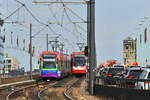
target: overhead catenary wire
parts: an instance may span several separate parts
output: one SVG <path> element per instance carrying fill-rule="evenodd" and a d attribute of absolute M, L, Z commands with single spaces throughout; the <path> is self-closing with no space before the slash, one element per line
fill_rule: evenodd
<path fill-rule="evenodd" d="M 73 23 L 66 10 L 65 5 L 63 2 L 64 12 L 66 15 L 69 21 L 74 25 L 75 25 L 77 24 Z M 73 34 L 75 33 L 71 31 L 67 28 L 62 25 L 57 24 L 66 30 L 70 33 L 74 33 Z M 82 36 L 81 38 L 85 41 L 85 40 Z M 63 0 L 61 0 L 61 1 L 62 1 Z M 52 13 L 53 13 L 53 12 L 52 11 Z M 75 44 L 75 43 L 74 42 L 74 44 Z"/>
<path fill-rule="evenodd" d="M 75 49 L 73 45 L 72 46 L 72 42 L 71 44 L 68 39 L 66 39 L 61 35 L 62 38 L 66 41 L 68 41 L 66 43 L 70 45 L 71 45 L 72 48 Z M 67 30 L 69 29 L 65 28 L 61 25 L 57 24 L 59 26 L 64 28 L 64 29 L 69 31 L 70 32 L 72 31 Z M 49 27 L 50 31 L 51 29 L 53 33 L 54 32 L 56 35 L 57 33 L 56 34 L 53 29 Z M 75 44 L 74 41 L 73 43 Z"/>
<path fill-rule="evenodd" d="M 4 18 L 4 21 L 11 17 L 13 15 L 23 7 L 25 7 L 23 5 L 21 6 L 11 13 L 11 14 Z"/>
<path fill-rule="evenodd" d="M 17 0 L 14 0 L 23 6 L 26 10 L 32 17 L 32 18 L 38 22 L 39 24 L 46 25 L 46 24 L 42 22 L 37 18 L 34 16 L 34 15 L 28 8 L 25 4 Z"/>
<path fill-rule="evenodd" d="M 66 10 L 66 6 L 67 5 L 63 4 L 64 10 L 66 11 L 64 11 L 67 17 L 71 23 L 75 25 L 75 24 L 78 25 L 76 23 L 72 22 L 72 21 Z M 83 19 L 83 23 L 87 23 L 84 21 Z M 64 0 L 60 0 L 62 1 Z M 80 28 L 81 28 L 81 27 L 80 26 Z"/>
<path fill-rule="evenodd" d="M 76 23 L 73 23 L 72 20 L 68 14 L 65 7 L 65 4 L 63 4 L 63 6 L 65 11 L 64 11 L 69 21 L 75 26 L 76 26 Z M 68 31 L 69 33 L 73 33 L 74 34 L 75 33 L 68 29 L 69 29 L 63 26 L 62 24 L 61 27 Z M 83 37 L 81 37 L 85 41 L 85 39 Z M 76 44 L 75 42 L 74 44 Z M 62 0 L 61 0 L 62 1 Z M 59 24 L 58 24 L 59 25 Z M 76 27 L 75 28 L 76 28 Z"/>
<path fill-rule="evenodd" d="M 88 22 L 86 21 L 82 18 L 82 17 L 77 14 L 72 10 L 68 7 L 66 5 L 65 8 L 66 8 L 73 14 L 81 20 L 85 22 L 86 23 Z"/>
<path fill-rule="evenodd" d="M 43 28 L 33 35 L 32 34 L 32 38 L 33 38 L 39 34 L 48 27 L 46 26 L 48 25 L 44 26 Z"/>
<path fill-rule="evenodd" d="M 54 33 L 58 35 L 50 26 L 42 22 L 37 18 L 36 18 L 32 12 L 33 11 L 30 11 L 26 5 L 21 2 L 17 0 L 14 0 L 23 6 L 28 12 L 32 17 L 32 18 L 38 22 L 38 23 L 46 26 Z M 66 43 L 70 45 L 73 49 L 75 49 L 73 45 L 71 44 L 73 43 L 69 43 L 71 42 L 67 39 L 66 39 L 61 35 L 62 38 L 65 42 L 66 40 Z"/>
<path fill-rule="evenodd" d="M 70 21 L 70 23 L 71 21 L 73 25 L 76 26 L 76 23 L 73 23 L 71 19 L 65 9 L 65 15 L 66 13 L 67 17 Z M 63 29 L 64 27 L 67 31 L 68 29 L 63 26 Z M 85 40 L 82 36 L 81 38 Z M 68 31 L 72 33 L 70 30 Z M 75 28 L 76 30 L 76 27 Z"/>
<path fill-rule="evenodd" d="M 55 14 L 50 7 L 50 5 L 48 5 L 48 8 L 49 8 L 50 12 L 52 12 L 52 17 L 50 18 L 50 21 L 54 17 L 57 23 L 59 23 L 59 20 L 57 19 L 56 14 L 57 14 L 57 11 L 55 11 Z M 56 9 L 55 10 L 56 10 Z"/>
<path fill-rule="evenodd" d="M 70 9 L 67 7 L 70 11 L 71 10 L 72 13 L 80 18 L 83 22 L 84 23 L 86 23 L 86 21 L 74 12 Z M 55 15 L 54 13 L 49 7 L 49 9 L 53 14 L 52 14 L 55 19 L 58 23 L 59 24 L 62 22 L 62 21 L 59 23 L 59 22 L 56 16 L 56 12 Z M 67 13 L 65 8 L 66 7 L 62 0 L 61 1 L 64 7 L 64 8 L 65 11 L 63 12 Z M 69 18 L 69 20 L 72 24 L 76 24 L 73 22 L 72 22 L 68 15 L 68 14 L 65 15 Z M 49 5 L 48 4 L 48 6 L 49 6 Z M 53 24 L 53 23 L 52 22 L 52 24 Z M 81 28 L 81 27 L 80 26 L 80 28 Z M 83 30 L 84 30 L 84 29 L 83 28 Z"/>
<path fill-rule="evenodd" d="M 66 43 L 70 45 L 73 49 L 75 49 L 73 45 L 71 44 L 69 40 L 65 38 L 61 35 L 60 35 L 65 42 L 66 40 Z M 58 35 L 49 25 L 48 27 L 54 34 Z"/>
<path fill-rule="evenodd" d="M 71 44 L 73 43 L 70 43 L 68 39 L 66 39 L 61 35 L 62 38 L 66 41 L 67 41 L 68 44 L 71 45 L 71 47 L 75 49 L 73 45 Z M 50 10 L 52 14 L 56 21 L 57 20 L 58 20 L 56 16 L 56 14 L 54 14 L 54 12 L 50 9 L 48 10 Z M 53 33 L 57 34 L 50 26 L 49 28 Z M 63 26 L 59 24 L 58 24 L 56 25 Z"/>

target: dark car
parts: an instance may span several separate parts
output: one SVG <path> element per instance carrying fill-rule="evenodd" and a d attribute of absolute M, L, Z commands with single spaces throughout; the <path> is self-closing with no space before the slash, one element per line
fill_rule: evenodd
<path fill-rule="evenodd" d="M 124 68 L 118 67 L 111 67 L 107 68 L 107 70 L 105 72 L 103 76 L 106 77 L 113 77 L 117 75 L 117 74 L 122 72 L 123 70 L 124 72 Z"/>
<path fill-rule="evenodd" d="M 117 74 L 122 72 L 123 70 L 124 72 L 124 68 L 118 67 L 107 67 L 109 68 L 105 68 L 102 75 L 104 78 L 104 83 L 107 84 L 116 84 L 116 79 L 115 81 L 114 77 L 115 79 Z"/>
<path fill-rule="evenodd" d="M 122 71 L 117 73 L 114 77 L 117 78 L 125 78 L 123 77 L 127 74 L 128 70 L 124 70 Z"/>

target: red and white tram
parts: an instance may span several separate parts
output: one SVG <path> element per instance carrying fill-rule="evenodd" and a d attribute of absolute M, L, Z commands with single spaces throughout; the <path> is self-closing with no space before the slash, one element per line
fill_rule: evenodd
<path fill-rule="evenodd" d="M 71 55 L 71 70 L 72 74 L 77 75 L 85 75 L 87 73 L 88 67 L 86 64 L 86 60 L 85 57 L 84 52 L 73 52 Z"/>

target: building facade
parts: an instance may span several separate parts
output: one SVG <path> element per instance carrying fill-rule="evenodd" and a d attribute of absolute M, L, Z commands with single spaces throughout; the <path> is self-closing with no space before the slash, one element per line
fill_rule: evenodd
<path fill-rule="evenodd" d="M 0 75 L 3 71 L 4 63 L 4 42 L 3 44 L 4 38 L 2 36 L 2 32 L 1 32 L 3 24 L 3 19 L 2 21 L 0 17 Z"/>
<path fill-rule="evenodd" d="M 16 69 L 19 69 L 20 64 L 18 60 L 14 58 L 13 58 L 8 57 L 4 58 L 4 67 L 5 73 L 10 73 L 8 72 Z"/>
<path fill-rule="evenodd" d="M 2 72 L 2 70 L 4 66 L 3 63 L 4 65 L 3 61 L 4 63 L 4 51 L 3 38 L 4 37 L 0 36 L 0 75 Z"/>
<path fill-rule="evenodd" d="M 136 40 L 136 52 L 135 50 L 136 56 L 136 60 L 134 61 L 137 61 L 140 66 L 145 66 L 149 65 L 150 67 L 150 34 L 149 32 L 150 28 L 150 24 L 149 26 L 150 20 L 149 23 L 145 24 L 142 25 L 139 29 L 134 32 L 135 33 L 131 35 L 133 36 L 129 36 L 132 37 L 132 41 L 135 40 Z M 127 54 L 127 50 L 125 48 L 126 48 L 130 49 L 129 48 L 125 46 L 126 42 L 124 40 L 125 44 L 124 42 L 124 60 L 127 61 L 125 60 L 130 58 L 126 56 L 129 55 L 129 51 Z M 134 51 L 133 49 L 132 51 Z"/>
<path fill-rule="evenodd" d="M 148 64 L 149 66 L 150 64 L 150 36 L 149 32 L 150 28 L 149 26 L 143 26 L 139 32 L 137 32 L 137 34 L 133 37 L 136 38 L 137 38 L 137 60 L 141 66 L 144 66 Z"/>
<path fill-rule="evenodd" d="M 130 37 L 129 37 L 123 41 L 123 54 L 124 64 L 131 63 L 132 62 L 136 62 L 137 60 L 137 56 L 136 43 L 136 39 L 134 39 Z"/>

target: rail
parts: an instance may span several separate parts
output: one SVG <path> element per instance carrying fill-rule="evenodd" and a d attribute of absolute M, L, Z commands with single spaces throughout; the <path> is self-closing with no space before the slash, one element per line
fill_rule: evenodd
<path fill-rule="evenodd" d="M 28 85 L 22 82 L 22 83 L 18 85 L 23 85 L 22 88 L 17 88 L 16 86 L 16 90 L 14 86 L 14 90 L 7 95 L 6 100 L 11 100 L 9 99 L 10 97 L 11 96 L 14 94 L 18 94 L 16 93 L 22 91 L 25 89 L 37 86 L 37 83 L 36 85 L 34 81 L 34 84 L 28 84 Z M 39 83 L 42 84 L 43 84 L 43 82 Z M 26 85 L 28 86 L 23 86 Z M 13 85 L 14 85 L 14 84 L 13 83 Z M 15 83 L 15 85 L 16 85 L 16 84 Z"/>
<path fill-rule="evenodd" d="M 21 89 L 13 91 L 7 95 L 6 100 L 9 100 L 9 97 L 13 94 L 17 92 L 23 90 Z"/>
<path fill-rule="evenodd" d="M 80 79 L 73 81 L 75 82 L 71 82 L 73 83 L 71 84 L 66 85 L 66 87 L 64 93 L 65 97 L 70 100 L 76 100 L 72 98 L 74 97 L 69 94 L 72 93 L 68 90 L 72 90 L 70 89 L 77 85 L 79 85 L 79 81 L 80 83 L 82 79 L 83 81 L 83 78 L 78 78 Z"/>
<path fill-rule="evenodd" d="M 42 96 L 42 94 L 43 92 L 57 84 L 57 81 L 53 81 L 55 82 L 51 85 L 46 87 L 38 92 L 38 97 L 40 100 L 44 100 Z"/>
<path fill-rule="evenodd" d="M 68 94 L 68 90 L 74 85 L 72 84 L 68 86 L 65 88 L 64 94 L 66 98 L 70 100 L 75 100 Z"/>

